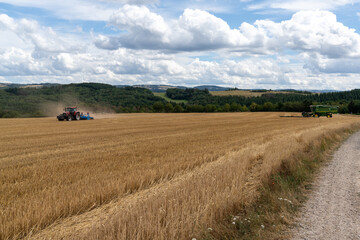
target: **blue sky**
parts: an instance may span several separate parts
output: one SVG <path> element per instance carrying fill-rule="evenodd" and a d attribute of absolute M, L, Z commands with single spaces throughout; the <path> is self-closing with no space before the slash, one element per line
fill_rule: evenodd
<path fill-rule="evenodd" d="M 153 0 L 65 0 L 60 1 L 44 0 L 33 1 L 25 0 L 0 0 L 0 82 L 27 83 L 51 82 L 55 83 L 96 82 L 115 84 L 164 84 L 192 86 L 206 84 L 214 84 L 242 88 L 256 88 L 279 89 L 284 88 L 307 89 L 335 89 L 340 90 L 360 88 L 360 0 L 322 0 L 318 1 L 302 0 L 222 0 L 169 1 Z"/>

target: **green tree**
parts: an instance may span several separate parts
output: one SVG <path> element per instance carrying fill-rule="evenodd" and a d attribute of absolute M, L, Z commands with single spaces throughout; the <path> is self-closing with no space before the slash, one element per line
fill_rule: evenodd
<path fill-rule="evenodd" d="M 170 103 L 168 103 L 164 106 L 165 112 L 169 113 L 173 112 L 174 108 L 172 104 Z"/>
<path fill-rule="evenodd" d="M 173 112 L 179 113 L 184 111 L 183 107 L 182 106 L 177 104 L 177 106 L 176 104 L 173 110 Z"/>
<path fill-rule="evenodd" d="M 257 111 L 258 105 L 254 102 L 252 102 L 249 108 L 250 111 L 253 112 Z"/>
<path fill-rule="evenodd" d="M 240 107 L 240 111 L 243 112 L 248 112 L 249 110 L 247 106 L 245 105 L 244 105 Z"/>
<path fill-rule="evenodd" d="M 164 109 L 164 104 L 161 102 L 155 102 L 152 107 L 155 112 L 162 112 Z"/>
<path fill-rule="evenodd" d="M 239 111 L 239 105 L 237 103 L 233 102 L 232 102 L 230 106 L 230 111 L 233 112 Z"/>
<path fill-rule="evenodd" d="M 265 102 L 267 103 L 264 103 L 263 107 L 263 111 L 274 111 L 275 109 L 274 105 L 270 102 Z"/>
<path fill-rule="evenodd" d="M 230 110 L 230 106 L 227 102 L 223 107 L 223 111 L 225 112 L 229 112 Z"/>
<path fill-rule="evenodd" d="M 208 112 L 215 112 L 216 110 L 216 106 L 213 104 L 207 104 L 205 107 L 205 111 Z"/>

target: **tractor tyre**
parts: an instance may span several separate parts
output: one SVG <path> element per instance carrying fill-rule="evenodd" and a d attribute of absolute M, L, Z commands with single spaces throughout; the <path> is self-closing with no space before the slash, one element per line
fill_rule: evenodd
<path fill-rule="evenodd" d="M 72 121 L 72 116 L 69 115 L 67 119 L 67 121 Z"/>
<path fill-rule="evenodd" d="M 81 114 L 77 113 L 75 118 L 76 118 L 77 121 L 80 120 L 80 115 Z"/>
<path fill-rule="evenodd" d="M 319 115 L 317 114 L 315 114 L 314 117 L 319 117 Z"/>

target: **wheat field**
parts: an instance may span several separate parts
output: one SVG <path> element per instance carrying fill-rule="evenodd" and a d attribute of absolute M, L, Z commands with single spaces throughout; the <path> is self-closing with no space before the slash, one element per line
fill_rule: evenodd
<path fill-rule="evenodd" d="M 0 239 L 178 239 L 190 239 L 228 216 L 231 212 L 236 211 L 253 202 L 258 196 L 260 186 L 287 161 L 296 161 L 296 153 L 306 151 L 311 144 L 319 144 L 324 137 L 332 133 L 358 127 L 360 117 L 334 115 L 333 119 L 319 118 L 281 117 L 301 114 L 271 113 L 218 113 L 200 114 L 128 114 L 110 115 L 90 121 L 59 122 L 52 118 L 22 119 L 0 119 Z"/>

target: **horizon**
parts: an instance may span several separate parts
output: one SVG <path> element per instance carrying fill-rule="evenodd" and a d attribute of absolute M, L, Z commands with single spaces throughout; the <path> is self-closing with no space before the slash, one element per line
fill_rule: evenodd
<path fill-rule="evenodd" d="M 201 85 L 180 85 L 158 84 L 133 84 L 135 85 L 121 84 L 102 83 L 100 82 L 82 82 L 60 83 L 51 83 L 47 82 L 41 83 L 10 83 L 0 82 L 0 84 L 11 85 L 25 85 L 23 86 L 32 85 L 40 86 L 49 85 L 64 85 L 75 84 L 90 83 L 107 84 L 113 86 L 121 86 L 138 87 L 147 86 L 151 87 L 162 86 L 166 86 L 176 88 L 180 87 L 181 88 L 191 88 L 208 87 L 223 88 L 229 90 L 242 90 L 247 91 L 256 90 L 277 91 L 284 91 L 288 90 L 299 91 L 309 91 L 316 92 L 314 91 L 325 92 L 334 92 L 358 90 L 358 88 L 355 88 L 347 90 L 322 89 L 303 89 L 281 88 L 272 89 L 258 88 L 246 88 L 248 89 L 221 85 L 207 85 L 209 84 Z M 213 91 L 226 91 L 224 90 L 210 90 Z"/>
<path fill-rule="evenodd" d="M 80 0 L 48 1 L 0 0 L 0 83 L 25 84 L 55 83 L 64 84 L 87 82 L 107 83 L 113 85 L 148 85 L 195 86 L 208 85 L 244 89 L 285 89 L 310 90 L 332 90 L 343 91 L 360 88 L 360 0 L 331 1 L 267 0 L 188 1 L 134 0 Z"/>

